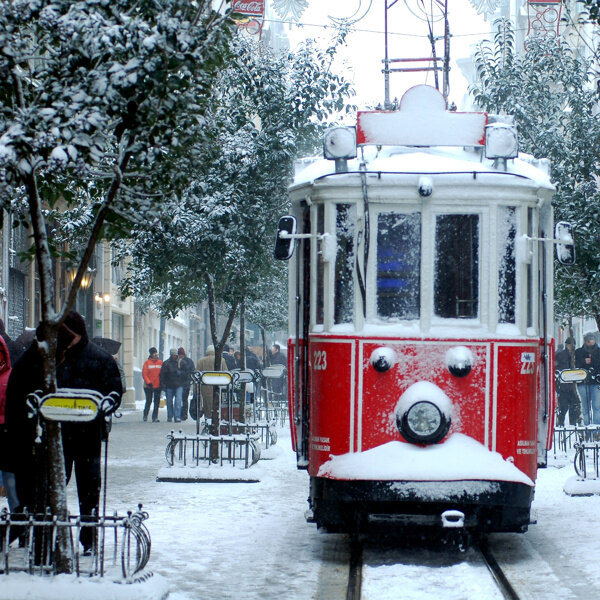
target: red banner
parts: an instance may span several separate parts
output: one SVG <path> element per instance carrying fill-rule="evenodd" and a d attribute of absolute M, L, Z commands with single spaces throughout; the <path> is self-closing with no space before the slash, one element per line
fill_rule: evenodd
<path fill-rule="evenodd" d="M 257 17 L 264 17 L 265 7 L 265 0 L 233 0 L 232 5 L 232 12 Z"/>

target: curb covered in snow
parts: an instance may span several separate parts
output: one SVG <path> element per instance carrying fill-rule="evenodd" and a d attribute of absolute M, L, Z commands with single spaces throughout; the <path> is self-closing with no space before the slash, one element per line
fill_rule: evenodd
<path fill-rule="evenodd" d="M 12 573 L 7 577 L 2 577 L 0 588 L 0 600 L 52 600 L 74 598 L 81 600 L 164 600 L 169 592 L 169 586 L 167 581 L 164 577 L 150 573 L 141 574 L 140 580 L 132 583 L 113 581 L 107 578 L 85 578 L 72 575 L 59 575 L 52 577 L 44 577 L 20 573 Z"/>
<path fill-rule="evenodd" d="M 226 465 L 222 466 L 209 466 L 163 467 L 158 472 L 156 481 L 161 482 L 193 483 L 197 482 L 208 483 L 255 483 L 260 482 L 260 474 L 256 468 L 243 469 Z"/>
<path fill-rule="evenodd" d="M 564 484 L 563 489 L 565 493 L 570 496 L 585 496 L 600 495 L 600 479 L 582 479 L 575 475 L 568 479 Z"/>

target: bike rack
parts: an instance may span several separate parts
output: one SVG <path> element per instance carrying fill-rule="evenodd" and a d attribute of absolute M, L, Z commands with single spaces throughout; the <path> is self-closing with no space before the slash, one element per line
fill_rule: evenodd
<path fill-rule="evenodd" d="M 60 521 L 47 507 L 45 514 L 23 513 L 11 513 L 5 508 L 0 514 L 1 572 L 6 575 L 12 572 L 24 572 L 46 576 L 56 576 L 56 566 L 53 560 L 61 534 L 65 533 L 69 541 L 70 559 L 76 575 L 105 576 L 107 567 L 120 567 L 122 576 L 127 583 L 132 583 L 148 577 L 152 574 L 134 578 L 147 564 L 150 557 L 151 543 L 150 534 L 144 522 L 149 517 L 139 503 L 137 511 L 129 511 L 126 516 L 119 516 L 116 512 L 111 516 L 102 517 L 90 516 L 69 516 L 68 520 Z M 94 529 L 94 543 L 89 556 L 81 553 L 79 541 L 82 529 Z M 112 552 L 112 562 L 105 559 Z"/>
<path fill-rule="evenodd" d="M 214 436 L 206 434 L 187 435 L 181 431 L 171 431 L 167 437 L 169 441 L 165 450 L 165 457 L 169 466 L 197 466 L 201 464 L 222 466 L 226 463 L 236 466 L 242 464 L 245 469 L 257 463 L 260 458 L 259 435 L 248 433 L 236 435 L 224 435 Z M 213 444 L 218 444 L 218 459 L 211 459 L 210 449 Z"/>

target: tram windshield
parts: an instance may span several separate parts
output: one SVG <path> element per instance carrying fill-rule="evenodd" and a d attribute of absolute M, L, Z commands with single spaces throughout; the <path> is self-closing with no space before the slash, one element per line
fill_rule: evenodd
<path fill-rule="evenodd" d="M 407 214 L 390 212 L 378 214 L 377 243 L 377 311 L 379 316 L 385 318 L 418 319 L 420 315 L 420 269 L 421 247 L 421 213 L 411 213 Z"/>
<path fill-rule="evenodd" d="M 479 215 L 452 214 L 450 215 L 438 215 L 436 219 L 434 297 L 434 311 L 436 315 L 445 318 L 476 318 L 478 314 L 479 292 Z"/>

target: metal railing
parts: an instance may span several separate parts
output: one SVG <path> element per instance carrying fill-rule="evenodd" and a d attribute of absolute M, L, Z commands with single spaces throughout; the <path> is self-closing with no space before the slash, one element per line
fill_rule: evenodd
<path fill-rule="evenodd" d="M 102 576 L 118 568 L 126 582 L 133 582 L 148 576 L 133 577 L 145 568 L 150 557 L 151 541 L 149 532 L 144 522 L 149 517 L 140 504 L 137 511 L 129 511 L 126 516 L 120 516 L 115 512 L 112 516 L 96 517 L 69 516 L 68 521 L 61 521 L 47 509 L 44 514 L 22 513 L 9 513 L 5 507 L 0 514 L 1 573 L 21 571 L 39 575 L 50 576 L 57 574 L 57 566 L 54 559 L 60 539 L 66 536 L 69 553 L 68 560 L 75 575 Z M 81 533 L 89 528 L 93 531 L 91 548 L 86 552 L 80 552 Z"/>
<path fill-rule="evenodd" d="M 223 435 L 215 436 L 207 434 L 186 434 L 181 431 L 172 431 L 167 435 L 168 441 L 165 451 L 165 457 L 169 466 L 175 466 L 176 462 L 179 466 L 198 466 L 202 463 L 207 465 L 216 464 L 221 466 L 226 463 L 236 466 L 242 465 L 245 469 L 257 463 L 260 458 L 260 449 L 259 445 L 260 435 L 249 431 L 242 434 Z M 214 450 L 215 445 L 217 446 L 218 454 Z"/>
<path fill-rule="evenodd" d="M 553 434 L 553 450 L 555 458 L 559 452 L 567 454 L 575 448 L 576 444 L 597 440 L 600 441 L 600 425 L 569 425 L 565 426 L 555 426 Z"/>

